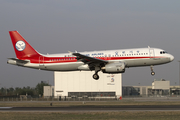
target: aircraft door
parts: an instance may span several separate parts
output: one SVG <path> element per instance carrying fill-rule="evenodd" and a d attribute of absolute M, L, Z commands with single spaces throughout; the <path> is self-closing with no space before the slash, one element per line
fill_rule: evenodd
<path fill-rule="evenodd" d="M 45 68 L 44 63 L 44 56 L 40 56 L 39 59 L 39 69 L 44 69 Z"/>
<path fill-rule="evenodd" d="M 108 54 L 107 60 L 111 60 L 111 54 Z"/>
<path fill-rule="evenodd" d="M 149 49 L 149 52 L 150 58 L 154 58 L 155 54 L 154 53 L 154 49 Z"/>

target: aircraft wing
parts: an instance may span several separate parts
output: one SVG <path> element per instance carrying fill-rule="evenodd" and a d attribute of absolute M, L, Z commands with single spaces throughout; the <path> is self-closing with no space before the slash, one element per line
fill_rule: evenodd
<path fill-rule="evenodd" d="M 91 57 L 78 53 L 70 53 L 78 58 L 76 58 L 76 59 L 81 61 L 85 63 L 86 64 L 87 64 L 91 67 L 99 66 L 103 66 L 108 63 L 108 61 L 99 59 L 97 58 Z"/>

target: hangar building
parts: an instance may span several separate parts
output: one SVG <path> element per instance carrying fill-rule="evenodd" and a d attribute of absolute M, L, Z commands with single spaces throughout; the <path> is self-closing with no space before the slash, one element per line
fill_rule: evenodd
<path fill-rule="evenodd" d="M 122 74 L 105 74 L 101 72 L 98 73 L 100 77 L 99 80 L 95 80 L 91 77 L 94 73 L 94 71 L 74 71 L 72 72 L 54 72 L 54 96 L 59 97 L 59 96 L 78 97 L 94 97 L 105 96 L 103 97 L 112 96 L 116 96 L 118 99 L 121 95 L 122 97 Z"/>

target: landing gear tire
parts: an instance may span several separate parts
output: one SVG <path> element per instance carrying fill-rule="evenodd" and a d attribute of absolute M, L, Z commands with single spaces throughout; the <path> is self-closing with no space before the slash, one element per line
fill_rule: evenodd
<path fill-rule="evenodd" d="M 97 80 L 99 79 L 99 75 L 98 74 L 94 74 L 93 77 L 96 81 Z"/>
<path fill-rule="evenodd" d="M 100 67 L 96 66 L 95 69 L 95 74 L 93 74 L 93 78 L 96 80 L 100 79 L 99 78 L 98 72 L 101 70 Z"/>
<path fill-rule="evenodd" d="M 154 76 L 155 74 L 155 72 L 151 72 L 151 75 Z"/>
<path fill-rule="evenodd" d="M 153 66 L 151 65 L 150 67 L 151 71 L 151 75 L 154 76 L 155 74 L 155 72 L 153 70 Z"/>

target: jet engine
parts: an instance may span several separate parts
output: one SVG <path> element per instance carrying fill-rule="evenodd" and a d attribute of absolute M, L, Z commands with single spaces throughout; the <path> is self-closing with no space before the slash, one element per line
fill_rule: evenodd
<path fill-rule="evenodd" d="M 120 62 L 118 63 L 110 63 L 106 65 L 104 66 L 106 67 L 101 68 L 103 73 L 124 73 L 125 71 L 125 63 L 124 62 Z"/>

